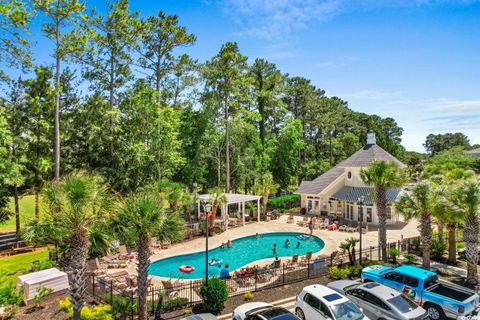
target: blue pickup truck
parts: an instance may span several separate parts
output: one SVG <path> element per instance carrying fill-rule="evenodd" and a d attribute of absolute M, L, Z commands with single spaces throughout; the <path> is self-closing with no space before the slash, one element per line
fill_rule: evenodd
<path fill-rule="evenodd" d="M 466 316 L 477 315 L 479 306 L 479 295 L 474 291 L 446 282 L 439 281 L 437 274 L 424 269 L 411 266 L 402 266 L 395 268 L 385 266 L 375 265 L 363 269 L 361 276 L 363 282 L 375 282 L 383 284 L 402 292 L 414 300 L 426 310 L 430 318 L 435 320 L 451 318 L 456 319 L 466 319 Z"/>

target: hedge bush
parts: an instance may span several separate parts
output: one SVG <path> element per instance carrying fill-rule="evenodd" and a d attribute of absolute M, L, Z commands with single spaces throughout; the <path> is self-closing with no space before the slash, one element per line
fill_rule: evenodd
<path fill-rule="evenodd" d="M 200 293 L 203 299 L 205 311 L 215 314 L 219 314 L 224 308 L 224 304 L 228 298 L 228 289 L 226 283 L 220 279 L 216 278 L 208 279 L 208 285 L 204 282 L 201 288 Z"/>
<path fill-rule="evenodd" d="M 300 207 L 300 195 L 294 194 L 288 194 L 290 195 L 286 195 L 272 198 L 268 199 L 267 203 L 269 211 L 270 210 L 283 210 L 292 208 L 296 207 Z"/>

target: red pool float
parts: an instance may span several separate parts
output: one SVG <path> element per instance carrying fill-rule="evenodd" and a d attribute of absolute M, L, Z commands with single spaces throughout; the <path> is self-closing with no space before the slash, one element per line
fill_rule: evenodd
<path fill-rule="evenodd" d="M 189 265 L 183 265 L 179 267 L 179 271 L 184 272 L 182 273 L 187 273 L 187 274 L 191 273 L 196 270 L 195 269 L 193 266 Z"/>

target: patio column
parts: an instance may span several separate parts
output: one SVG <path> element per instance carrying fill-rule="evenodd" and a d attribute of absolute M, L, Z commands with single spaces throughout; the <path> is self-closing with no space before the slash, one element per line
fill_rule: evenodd
<path fill-rule="evenodd" d="M 201 209 L 200 204 L 200 200 L 198 200 L 197 205 L 197 221 L 200 221 L 200 215 Z"/>
<path fill-rule="evenodd" d="M 257 219 L 259 223 L 260 221 L 260 198 L 258 198 L 257 201 Z"/>
<path fill-rule="evenodd" d="M 242 202 L 241 205 L 241 211 L 243 222 L 243 226 L 245 226 L 245 202 Z"/>
<path fill-rule="evenodd" d="M 227 232 L 228 228 L 228 213 L 227 211 L 228 205 L 223 205 L 222 208 L 222 218 L 224 222 L 225 226 L 225 229 Z"/>

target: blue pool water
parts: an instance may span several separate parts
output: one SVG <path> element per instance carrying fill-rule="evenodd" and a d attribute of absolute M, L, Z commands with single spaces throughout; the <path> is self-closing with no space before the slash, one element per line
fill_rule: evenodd
<path fill-rule="evenodd" d="M 309 251 L 316 253 L 324 248 L 324 241 L 315 236 L 310 237 L 301 233 L 283 232 L 281 233 L 273 233 L 261 234 L 259 238 L 251 236 L 233 240 L 233 247 L 230 249 L 226 248 L 222 249 L 219 247 L 209 250 L 209 259 L 223 259 L 223 264 L 227 263 L 230 265 L 229 272 L 233 271 L 255 261 L 270 258 L 273 260 L 274 256 L 283 257 L 289 257 L 297 254 L 304 255 Z M 196 253 L 176 256 L 159 260 L 151 264 L 149 270 L 149 274 L 157 276 L 190 279 L 195 279 L 205 277 L 205 252 Z M 180 273 L 178 268 L 183 265 L 194 265 L 195 271 L 189 274 Z M 209 276 L 218 276 L 221 270 L 221 266 L 209 266 Z M 277 252 L 275 256 L 272 250 L 274 242 L 277 244 Z M 290 247 L 286 248 L 284 244 L 287 238 L 290 242 Z M 300 248 L 296 248 L 297 242 L 300 242 Z"/>

